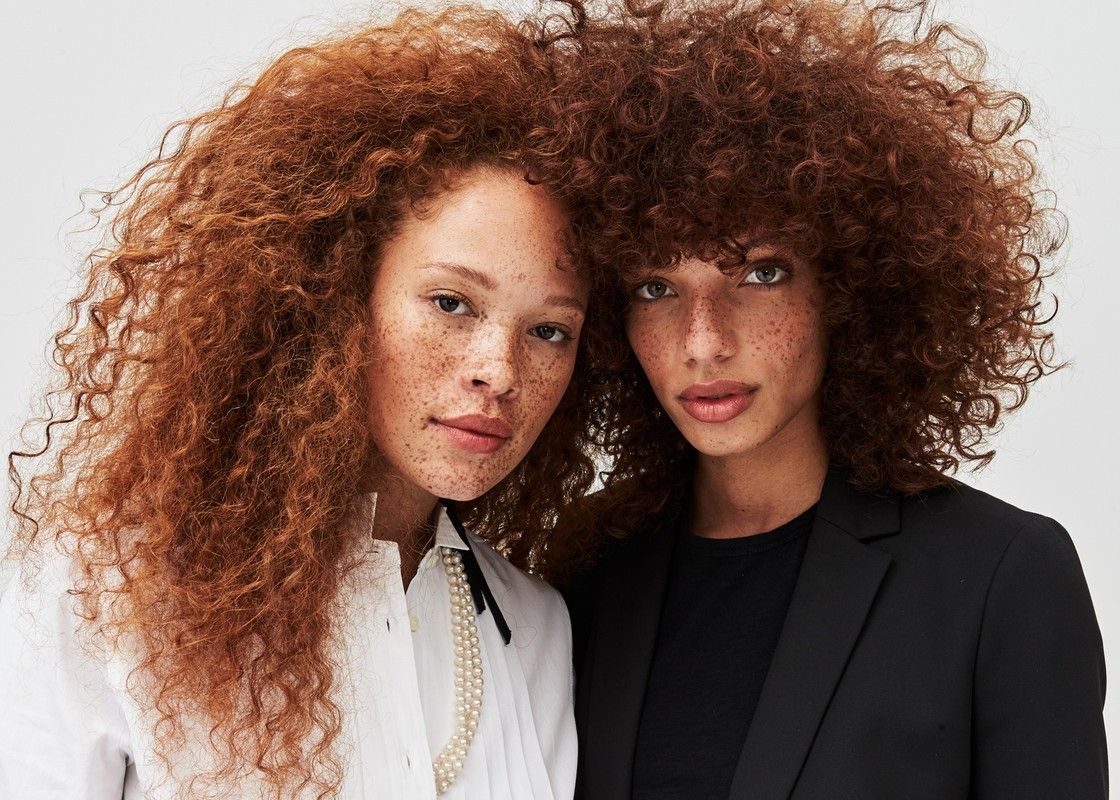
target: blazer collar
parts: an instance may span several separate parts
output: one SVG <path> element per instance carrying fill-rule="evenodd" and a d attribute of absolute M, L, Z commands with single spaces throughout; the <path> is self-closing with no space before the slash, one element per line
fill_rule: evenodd
<path fill-rule="evenodd" d="M 818 506 L 817 518 L 826 520 L 839 529 L 858 540 L 867 540 L 896 533 L 900 530 L 899 495 L 892 491 L 867 492 L 856 490 L 850 483 L 846 471 L 834 468 L 826 476 Z"/>
<path fill-rule="evenodd" d="M 733 778 L 730 800 L 788 800 L 834 693 L 892 560 L 888 554 L 863 543 L 874 538 L 891 535 L 899 531 L 899 498 L 894 493 L 868 493 L 855 490 L 842 472 L 834 471 L 826 478 L 813 527 L 787 615 Z"/>

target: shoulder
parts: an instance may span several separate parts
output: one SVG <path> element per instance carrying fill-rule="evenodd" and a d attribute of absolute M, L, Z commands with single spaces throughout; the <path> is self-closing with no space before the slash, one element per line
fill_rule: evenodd
<path fill-rule="evenodd" d="M 27 555 L 20 561 L 0 595 L 0 607 L 6 634 L 16 630 L 30 638 L 68 638 L 69 634 L 76 632 L 80 618 L 74 591 L 78 583 L 78 569 L 72 559 L 50 547 Z"/>
<path fill-rule="evenodd" d="M 1025 510 L 977 489 L 956 483 L 924 494 L 905 497 L 900 501 L 900 534 L 868 543 L 892 554 L 897 570 L 930 582 L 941 575 L 947 585 L 968 581 L 982 593 L 976 598 L 989 613 L 1003 608 L 1036 609 L 1041 605 L 1072 604 L 1067 610 L 1089 619 L 1093 612 L 1081 562 L 1072 538 L 1061 523 L 1045 515 Z"/>
<path fill-rule="evenodd" d="M 115 653 L 114 648 L 99 634 L 99 623 L 107 622 L 114 612 L 106 594 L 100 592 L 91 603 L 86 600 L 82 567 L 72 556 L 50 546 L 24 558 L 0 595 L 0 634 L 8 643 L 6 656 L 16 658 L 15 642 L 20 645 L 21 657 L 53 661 L 75 674 L 95 670 L 102 670 Z"/>
<path fill-rule="evenodd" d="M 1009 527 L 1018 527 L 1045 517 L 1021 508 L 981 490 L 957 481 L 922 493 L 904 496 L 902 503 L 904 515 L 915 521 L 967 524 L 977 530 L 1003 530 Z"/>
<path fill-rule="evenodd" d="M 567 515 L 582 524 L 586 553 L 578 568 L 568 575 L 561 588 L 566 597 L 593 591 L 608 575 L 620 569 L 628 569 L 632 562 L 641 560 L 650 548 L 655 548 L 665 535 L 670 535 L 685 505 L 683 497 L 676 495 L 654 502 L 634 479 L 627 479 L 576 500 L 566 510 Z"/>
<path fill-rule="evenodd" d="M 956 482 L 921 494 L 903 497 L 900 504 L 901 542 L 919 546 L 926 541 L 975 557 L 988 556 L 998 563 L 1009 553 L 1064 554 L 1064 559 L 1077 558 L 1073 542 L 1064 527 L 1052 518 L 1023 509 L 978 489 Z"/>
<path fill-rule="evenodd" d="M 680 510 L 675 507 L 648 516 L 625 538 L 602 534 L 596 542 L 595 556 L 589 560 L 589 566 L 561 587 L 570 617 L 577 665 L 581 662 L 602 601 L 602 595 L 606 587 L 628 574 L 645 574 L 662 567 L 670 549 Z"/>

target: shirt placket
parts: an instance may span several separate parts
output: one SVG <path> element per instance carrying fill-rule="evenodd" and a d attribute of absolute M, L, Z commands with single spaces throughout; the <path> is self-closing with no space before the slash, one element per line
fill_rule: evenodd
<path fill-rule="evenodd" d="M 399 551 L 394 543 L 380 543 L 378 559 L 383 577 L 371 590 L 380 595 L 381 602 L 375 605 L 378 611 L 374 624 L 379 642 L 370 655 L 376 674 L 381 675 L 388 690 L 373 710 L 380 717 L 383 728 L 381 740 L 389 746 L 382 757 L 391 762 L 385 765 L 389 771 L 401 775 L 401 798 L 427 800 L 436 797 L 419 687 L 415 667 L 415 642 L 404 588 L 400 578 Z M 365 797 L 379 797 L 385 795 L 384 772 L 377 770 L 367 776 L 371 784 L 364 787 Z"/>

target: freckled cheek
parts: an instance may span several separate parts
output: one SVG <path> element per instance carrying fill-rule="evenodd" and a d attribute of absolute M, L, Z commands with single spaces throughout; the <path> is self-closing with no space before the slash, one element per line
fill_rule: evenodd
<path fill-rule="evenodd" d="M 565 393 L 574 368 L 574 358 L 560 358 L 547 354 L 539 357 L 531 358 L 522 366 L 521 389 L 518 414 L 526 430 L 534 432 L 539 431 L 547 422 Z"/>
<path fill-rule="evenodd" d="M 661 323 L 645 315 L 641 316 L 634 315 L 627 323 L 627 336 L 631 347 L 655 390 L 666 380 L 673 356 L 677 351 L 672 340 L 672 326 L 666 321 Z"/>
<path fill-rule="evenodd" d="M 822 336 L 819 326 L 819 314 L 811 307 L 796 305 L 786 308 L 753 326 L 753 334 L 747 337 L 747 345 L 761 364 L 765 364 L 772 380 L 788 383 L 798 383 L 814 380 L 821 360 Z"/>
<path fill-rule="evenodd" d="M 416 353 L 414 359 L 430 380 L 448 385 L 455 381 L 465 360 L 470 357 L 470 343 L 467 337 L 461 334 L 455 335 L 444 330 L 428 331 L 421 330 L 416 333 L 409 344 L 410 349 Z"/>
<path fill-rule="evenodd" d="M 463 343 L 443 327 L 426 320 L 413 318 L 400 321 L 396 324 L 383 324 L 377 331 L 370 373 L 371 380 L 376 382 L 376 391 L 397 410 L 413 413 L 420 408 L 417 402 L 434 397 L 454 377 L 456 367 L 462 357 Z"/>

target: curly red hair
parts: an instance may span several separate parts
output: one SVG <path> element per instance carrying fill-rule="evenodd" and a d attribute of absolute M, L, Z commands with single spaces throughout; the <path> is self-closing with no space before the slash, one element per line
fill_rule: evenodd
<path fill-rule="evenodd" d="M 743 234 L 759 230 L 821 266 L 830 349 L 823 389 L 822 418 L 833 461 L 860 487 L 918 492 L 945 482 L 962 463 L 986 464 L 994 454 L 987 440 L 1004 412 L 1021 406 L 1032 382 L 1055 368 L 1043 283 L 1045 263 L 1063 242 L 1064 223 L 1041 186 L 1030 142 L 1021 137 L 1030 109 L 1023 95 L 996 87 L 984 74 L 984 48 L 954 27 L 928 21 L 924 2 L 872 4 L 834 0 L 742 0 L 735 2 L 629 4 L 592 13 L 577 1 L 573 29 L 553 43 L 569 60 L 553 102 L 578 220 L 582 253 L 600 270 L 616 276 L 611 317 L 620 341 L 629 285 L 650 271 L 695 253 L 737 267 Z M 687 486 L 694 453 L 660 407 L 633 354 L 621 351 L 596 367 L 605 398 L 594 419 L 598 440 L 613 464 L 604 476 L 607 490 L 565 527 L 591 550 L 589 528 L 633 532 Z"/>
<path fill-rule="evenodd" d="M 184 718 L 200 716 L 212 725 L 210 740 L 219 750 L 216 773 L 193 777 L 220 785 L 247 765 L 258 767 L 276 796 L 311 789 L 326 797 L 337 790 L 343 768 L 332 748 L 341 729 L 329 648 L 336 597 L 355 543 L 346 528 L 355 498 L 375 485 L 380 465 L 366 426 L 367 301 L 380 247 L 409 203 L 420 203 L 474 164 L 555 173 L 546 154 L 526 147 L 550 83 L 550 65 L 532 35 L 497 13 L 461 6 L 438 14 L 407 11 L 393 22 L 285 53 L 252 84 L 232 90 L 221 106 L 171 128 L 157 157 L 103 200 L 109 243 L 90 260 L 86 289 L 69 304 L 70 322 L 53 338 L 62 384 L 52 395 L 43 444 L 9 454 L 19 529 L 15 547 L 27 551 L 44 539 L 63 542 L 83 570 L 78 591 L 91 624 L 120 646 L 122 635 L 141 645 L 137 674 L 153 691 L 161 749 L 181 741 Z M 582 424 L 593 401 L 585 366 L 596 330 L 592 308 L 572 384 L 537 444 L 510 477 L 462 512 L 522 565 L 544 549 L 545 522 L 590 487 L 595 470 Z"/>

